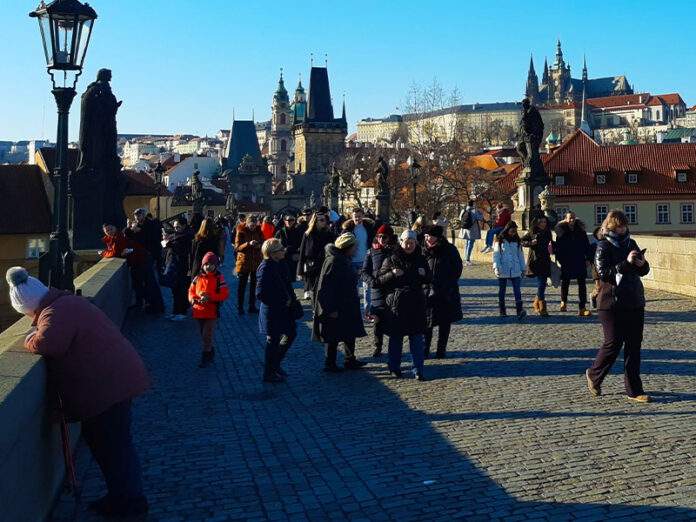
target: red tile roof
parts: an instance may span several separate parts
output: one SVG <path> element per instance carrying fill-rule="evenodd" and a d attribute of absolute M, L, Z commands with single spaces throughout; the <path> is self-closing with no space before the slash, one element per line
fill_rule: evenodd
<path fill-rule="evenodd" d="M 0 165 L 0 234 L 47 234 L 51 232 L 51 225 L 52 217 L 48 199 L 42 176 L 46 176 L 37 165 Z"/>
<path fill-rule="evenodd" d="M 683 195 L 696 196 L 696 144 L 680 143 L 621 145 L 599 145 L 583 132 L 578 130 L 556 150 L 542 158 L 547 173 L 552 180 L 555 175 L 564 175 L 564 185 L 551 185 L 552 193 L 558 196 L 586 196 L 598 197 L 632 195 L 647 197 L 654 196 Z M 515 190 L 515 179 L 519 176 L 520 166 L 502 179 L 500 183 L 503 189 L 511 195 Z M 628 184 L 625 180 L 626 171 L 635 171 L 639 173 L 639 180 L 637 184 Z M 687 182 L 677 182 L 674 170 L 688 170 Z M 594 175 L 599 172 L 607 176 L 606 184 L 596 185 Z"/>
<path fill-rule="evenodd" d="M 130 170 L 124 170 L 123 172 L 128 178 L 128 183 L 126 189 L 126 195 L 128 196 L 132 195 L 145 196 L 150 195 L 155 197 L 158 193 L 158 188 L 156 187 L 154 179 L 145 172 Z M 160 187 L 160 195 L 169 195 L 169 192 L 164 187 Z"/>
<path fill-rule="evenodd" d="M 652 95 L 649 93 L 640 93 L 638 94 L 592 98 L 586 100 L 587 105 L 594 108 L 637 108 L 649 106 L 670 105 L 674 105 L 685 104 L 679 93 L 672 93 L 657 95 Z"/>

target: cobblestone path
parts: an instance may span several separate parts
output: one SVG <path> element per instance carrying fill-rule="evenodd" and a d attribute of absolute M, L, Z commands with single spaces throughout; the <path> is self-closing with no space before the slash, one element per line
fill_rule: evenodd
<path fill-rule="evenodd" d="M 371 362 L 365 371 L 328 375 L 320 371 L 323 361 L 322 347 L 310 341 L 306 324 L 287 358 L 288 384 L 261 385 L 262 342 L 257 333 L 256 316 L 237 317 L 233 298 L 226 305 L 216 334 L 217 358 L 213 368 L 198 370 L 199 339 L 193 322 L 172 323 L 162 319 L 130 316 L 124 328 L 146 361 L 154 380 L 151 391 L 135 402 L 134 430 L 151 507 L 150 521 L 203 520 L 508 520 L 696 520 L 696 299 L 662 293 L 650 292 L 643 355 L 644 383 L 655 402 L 643 406 L 624 401 L 620 361 L 603 386 L 604 396 L 593 400 L 586 391 L 583 374 L 601 338 L 598 322 L 556 312 L 547 319 L 532 317 L 522 324 L 497 317 L 497 295 L 488 265 L 467 268 L 461 283 L 466 319 L 454 327 L 449 359 L 427 361 L 425 382 L 389 378 L 384 361 L 371 360 L 368 339 L 358 343 L 359 355 Z M 103 493 L 103 483 L 83 447 L 77 464 L 85 485 L 85 502 Z M 64 496 L 54 510 L 54 521 L 72 520 L 73 500 Z M 550 291 L 550 309 L 558 309 L 558 291 Z M 532 300 L 532 285 L 524 286 L 525 301 Z M 91 520 L 82 507 L 78 509 L 77 520 Z"/>

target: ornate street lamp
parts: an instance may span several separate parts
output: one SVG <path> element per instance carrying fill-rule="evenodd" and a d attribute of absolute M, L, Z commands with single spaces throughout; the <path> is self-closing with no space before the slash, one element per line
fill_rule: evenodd
<path fill-rule="evenodd" d="M 407 162 L 409 168 L 412 185 L 413 209 L 416 210 L 417 206 L 417 185 L 419 177 L 419 173 L 421 166 L 413 156 L 409 155 Z"/>
<path fill-rule="evenodd" d="M 38 20 L 47 67 L 53 86 L 52 92 L 56 100 L 58 111 L 58 119 L 56 149 L 56 161 L 53 179 L 54 183 L 53 230 L 50 236 L 49 250 L 41 264 L 42 277 L 48 285 L 61 289 L 74 291 L 73 278 L 73 253 L 70 246 L 67 218 L 68 196 L 68 168 L 67 164 L 68 144 L 68 121 L 70 107 L 76 93 L 75 87 L 81 73 L 93 26 L 98 14 L 87 4 L 83 4 L 77 0 L 56 0 L 47 4 L 42 0 L 36 10 L 28 15 Z M 62 74 L 62 86 L 56 84 L 56 74 Z M 72 85 L 68 86 L 68 75 L 74 75 Z"/>
<path fill-rule="evenodd" d="M 154 173 L 155 183 L 157 194 L 157 201 L 156 210 L 157 220 L 160 221 L 160 202 L 161 196 L 163 175 L 166 170 L 163 166 L 159 161 L 153 172 Z"/>

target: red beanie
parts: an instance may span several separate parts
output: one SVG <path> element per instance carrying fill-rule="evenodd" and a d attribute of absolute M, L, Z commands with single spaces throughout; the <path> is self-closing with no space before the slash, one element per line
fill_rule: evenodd
<path fill-rule="evenodd" d="M 212 252 L 207 252 L 204 256 L 202 260 L 201 265 L 202 266 L 209 263 L 214 263 L 217 267 L 219 264 L 219 260 L 217 255 Z"/>
<path fill-rule="evenodd" d="M 389 225 L 387 224 L 383 224 L 379 228 L 378 227 L 377 234 L 382 235 L 386 235 L 393 236 L 394 234 L 393 228 Z"/>

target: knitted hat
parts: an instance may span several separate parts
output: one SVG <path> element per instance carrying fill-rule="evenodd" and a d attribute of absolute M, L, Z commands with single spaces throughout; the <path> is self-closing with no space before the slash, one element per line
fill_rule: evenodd
<path fill-rule="evenodd" d="M 438 225 L 434 225 L 430 227 L 429 228 L 426 233 L 431 236 L 439 238 L 443 238 L 444 236 L 444 231 L 442 226 Z"/>
<path fill-rule="evenodd" d="M 407 229 L 402 232 L 400 236 L 400 240 L 403 241 L 408 239 L 417 240 L 417 234 L 416 232 L 412 230 Z"/>
<path fill-rule="evenodd" d="M 385 235 L 392 236 L 394 235 L 394 231 L 392 227 L 387 224 L 383 224 L 378 228 L 377 233 L 379 235 Z"/>
<path fill-rule="evenodd" d="M 9 293 L 12 306 L 17 312 L 25 315 L 33 312 L 37 310 L 41 301 L 49 291 L 47 287 L 37 279 L 29 275 L 25 268 L 16 266 L 9 268 L 6 273 L 6 278 L 9 288 Z"/>
<path fill-rule="evenodd" d="M 219 265 L 219 260 L 217 255 L 212 252 L 207 252 L 202 259 L 201 266 L 211 263 L 215 264 L 216 266 Z"/>
<path fill-rule="evenodd" d="M 335 247 L 341 250 L 347 249 L 354 245 L 357 241 L 355 236 L 351 232 L 347 232 L 342 234 L 336 239 L 334 243 Z"/>

